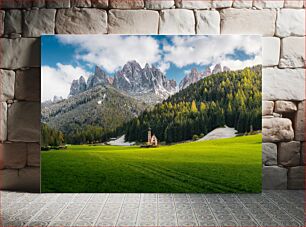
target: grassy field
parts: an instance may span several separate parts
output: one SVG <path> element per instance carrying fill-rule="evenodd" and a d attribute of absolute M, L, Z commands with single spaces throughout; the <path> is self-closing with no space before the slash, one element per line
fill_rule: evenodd
<path fill-rule="evenodd" d="M 210 141 L 196 142 L 150 148 L 105 146 L 97 146 L 79 145 L 69 146 L 67 150 L 42 152 L 42 192 L 261 192 L 261 162 L 262 158 L 261 135 L 254 135 L 227 139 L 222 139 Z"/>

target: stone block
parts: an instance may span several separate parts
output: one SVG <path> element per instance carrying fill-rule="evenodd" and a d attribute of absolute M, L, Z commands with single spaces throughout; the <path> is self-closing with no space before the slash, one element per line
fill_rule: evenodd
<path fill-rule="evenodd" d="M 179 0 L 175 0 L 175 4 L 177 8 L 194 9 L 207 9 L 212 8 L 212 1 L 210 0 Z"/>
<path fill-rule="evenodd" d="M 195 11 L 195 12 L 197 24 L 196 22 L 196 33 L 199 34 L 220 34 L 220 15 L 218 11 L 202 10 L 199 10 Z"/>
<path fill-rule="evenodd" d="M 134 1 L 128 0 L 109 0 L 109 2 L 110 8 L 119 9 L 139 9 L 144 8 L 144 0 L 132 0 Z"/>
<path fill-rule="evenodd" d="M 220 11 L 221 19 L 221 34 L 254 34 L 266 36 L 273 36 L 275 31 L 276 11 L 273 9 L 254 10 L 250 9 L 239 9 L 232 8 L 228 9 L 224 9 Z"/>
<path fill-rule="evenodd" d="M 304 36 L 305 34 L 305 10 L 303 9 L 282 9 L 278 11 L 276 25 L 276 35 L 280 37 L 295 36 Z"/>
<path fill-rule="evenodd" d="M 109 33 L 116 34 L 158 34 L 159 15 L 158 11 L 146 10 L 109 10 Z"/>
<path fill-rule="evenodd" d="M 25 167 L 26 166 L 27 156 L 27 147 L 25 143 L 5 143 L 1 144 L 0 142 L 0 169 L 6 168 L 13 169 L 20 169 Z"/>
<path fill-rule="evenodd" d="M 263 116 L 267 115 L 271 115 L 273 114 L 274 106 L 274 102 L 272 101 L 262 101 L 262 114 Z"/>
<path fill-rule="evenodd" d="M 288 189 L 297 190 L 301 190 L 305 188 L 304 181 L 305 177 L 305 173 L 303 165 L 298 167 L 293 167 L 289 168 L 288 173 Z"/>
<path fill-rule="evenodd" d="M 275 104 L 275 112 L 278 113 L 291 113 L 297 111 L 297 107 L 295 103 L 290 101 L 285 101 L 279 100 L 281 101 L 276 101 Z"/>
<path fill-rule="evenodd" d="M 40 142 L 40 114 L 41 110 L 39 102 L 17 102 L 12 104 L 12 105 L 8 110 L 8 140 L 16 142 Z"/>
<path fill-rule="evenodd" d="M 48 8 L 60 9 L 65 8 L 70 8 L 70 0 L 45 0 L 46 2 L 47 9 Z"/>
<path fill-rule="evenodd" d="M 0 11 L 0 35 L 2 36 L 4 33 L 4 25 L 5 15 L 5 11 L 1 10 Z"/>
<path fill-rule="evenodd" d="M 17 100 L 36 101 L 40 101 L 41 91 L 41 73 L 40 68 L 30 68 L 32 69 L 22 70 L 17 70 L 16 72 L 15 93 L 15 97 Z"/>
<path fill-rule="evenodd" d="M 0 69 L 0 101 L 14 100 L 14 92 L 15 76 L 15 72 L 11 70 L 4 70 Z"/>
<path fill-rule="evenodd" d="M 195 34 L 195 21 L 194 14 L 192 10 L 182 9 L 177 9 L 173 10 L 169 9 L 171 10 L 163 10 L 161 11 L 160 24 L 159 33 L 162 34 Z"/>
<path fill-rule="evenodd" d="M 263 138 L 263 142 L 272 142 L 289 141 L 293 140 L 294 136 L 294 132 L 292 127 L 292 123 L 290 119 L 282 118 L 263 118 L 262 121 L 263 131 L 262 129 Z"/>
<path fill-rule="evenodd" d="M 233 2 L 233 0 L 221 0 L 223 1 L 217 0 L 212 0 L 212 8 L 228 8 L 232 6 Z"/>
<path fill-rule="evenodd" d="M 277 164 L 277 145 L 273 143 L 263 143 L 262 145 L 262 149 L 263 155 L 262 153 L 263 164 L 267 166 L 276 166 Z"/>
<path fill-rule="evenodd" d="M 12 39 L 0 38 L 0 46 L 4 51 L 2 55 L 2 58 L 0 62 L 0 68 L 5 68 L 16 69 L 28 67 L 40 67 L 40 38 L 22 38 Z"/>
<path fill-rule="evenodd" d="M 76 8 L 71 8 L 69 9 L 62 9 L 58 10 L 56 18 L 56 33 L 61 34 L 98 34 L 107 32 L 107 15 L 106 11 L 99 9 L 94 9 L 84 8 L 80 9 Z"/>
<path fill-rule="evenodd" d="M 92 6 L 95 8 L 108 8 L 108 0 L 91 0 Z"/>
<path fill-rule="evenodd" d="M 262 172 L 263 173 L 262 182 L 263 189 L 274 190 L 282 190 L 287 189 L 287 169 L 285 168 L 280 167 L 276 166 L 264 166 Z"/>
<path fill-rule="evenodd" d="M 43 8 L 47 5 L 46 4 L 45 0 L 33 0 L 32 5 L 32 7 L 37 8 Z"/>
<path fill-rule="evenodd" d="M 54 9 L 35 9 L 33 10 L 25 11 L 24 14 L 23 36 L 26 37 L 38 37 L 42 35 L 43 34 L 54 34 L 55 24 L 55 18 L 56 10 Z"/>
<path fill-rule="evenodd" d="M 32 5 L 32 1 L 30 0 L 1 0 L 0 8 L 5 9 L 13 9 L 30 8 Z"/>
<path fill-rule="evenodd" d="M 262 40 L 262 58 L 263 66 L 275 66 L 279 64 L 280 52 L 280 39 L 276 37 L 263 37 Z"/>
<path fill-rule="evenodd" d="M 300 165 L 301 165 L 305 166 L 306 164 L 306 158 L 305 154 L 306 156 L 305 146 L 305 142 L 302 142 L 301 145 L 301 149 L 300 153 L 301 151 L 301 156 Z"/>
<path fill-rule="evenodd" d="M 71 7 L 78 7 L 82 8 L 85 7 L 83 8 L 91 7 L 92 3 L 91 4 L 91 0 L 70 0 Z"/>
<path fill-rule="evenodd" d="M 282 142 L 279 144 L 278 151 L 278 164 L 287 167 L 294 166 L 298 166 L 300 163 L 300 142 L 296 141 L 292 141 L 290 142 Z"/>
<path fill-rule="evenodd" d="M 267 68 L 263 68 L 262 73 L 263 73 L 262 78 L 263 100 L 289 100 L 296 101 L 305 99 L 305 73 L 303 69 L 289 69 Z"/>
<path fill-rule="evenodd" d="M 303 1 L 305 0 L 284 0 L 284 7 L 287 8 L 303 8 Z"/>
<path fill-rule="evenodd" d="M 145 8 L 148 9 L 158 10 L 165 9 L 173 8 L 175 5 L 175 4 L 174 0 L 145 0 Z"/>
<path fill-rule="evenodd" d="M 305 67 L 305 37 L 288 37 L 282 39 L 281 53 L 281 57 L 279 66 L 282 68 L 292 68 Z"/>
<path fill-rule="evenodd" d="M 28 153 L 27 158 L 27 166 L 39 167 L 40 165 L 40 144 L 38 143 L 28 143 L 27 146 Z"/>
<path fill-rule="evenodd" d="M 249 0 L 234 0 L 233 3 L 233 7 L 236 8 L 252 8 L 253 4 L 253 2 Z"/>
<path fill-rule="evenodd" d="M 22 33 L 22 11 L 20 10 L 8 10 L 5 15 L 4 26 L 4 32 L 5 34 L 18 33 Z"/>
<path fill-rule="evenodd" d="M 2 190 L 10 190 L 26 192 L 40 192 L 40 168 L 34 167 L 29 167 L 18 170 L 8 169 L 0 170 L 0 176 L 1 182 L 0 186 Z"/>
<path fill-rule="evenodd" d="M 0 105 L 0 142 L 6 141 L 7 139 L 7 103 L 5 102 L 1 102 Z"/>
<path fill-rule="evenodd" d="M 295 116 L 294 122 L 295 136 L 295 140 L 300 141 L 305 141 L 305 106 L 305 101 L 298 103 L 298 110 Z"/>
<path fill-rule="evenodd" d="M 284 4 L 284 0 L 271 0 L 273 1 L 269 0 L 254 0 L 253 2 L 253 6 L 257 8 L 257 9 L 270 8 L 283 8 Z"/>

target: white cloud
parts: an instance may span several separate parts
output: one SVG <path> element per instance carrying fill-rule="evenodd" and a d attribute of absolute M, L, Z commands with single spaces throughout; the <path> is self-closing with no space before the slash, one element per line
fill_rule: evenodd
<path fill-rule="evenodd" d="M 261 40 L 260 36 L 192 36 L 194 37 L 186 36 L 174 36 L 172 39 L 173 44 L 169 44 L 164 46 L 165 56 L 165 62 L 171 62 L 180 68 L 186 66 L 193 64 L 197 64 L 201 65 L 222 63 L 220 64 L 226 65 L 225 63 L 233 65 L 233 68 L 240 66 L 243 67 L 243 62 L 250 63 L 249 59 L 245 60 L 235 61 L 226 56 L 229 54 L 234 54 L 236 49 L 237 50 L 245 51 L 244 52 L 249 55 L 255 55 L 255 57 L 257 64 L 261 63 L 259 56 L 261 56 Z"/>
<path fill-rule="evenodd" d="M 42 101 L 53 99 L 54 96 L 61 96 L 65 99 L 69 94 L 71 84 L 74 79 L 79 79 L 80 76 L 84 76 L 87 79 L 90 73 L 85 71 L 85 70 L 80 67 L 74 67 L 71 65 L 65 65 L 58 63 L 56 67 L 55 68 L 47 66 L 43 66 L 41 67 L 42 77 Z"/>
<path fill-rule="evenodd" d="M 157 65 L 157 68 L 162 72 L 165 74 L 166 74 L 166 72 L 170 67 L 170 63 L 166 62 L 163 62 L 163 61 Z"/>
<path fill-rule="evenodd" d="M 101 66 L 109 72 L 113 72 L 121 67 L 126 63 L 132 60 L 136 60 L 143 68 L 146 63 L 152 64 L 157 63 L 161 60 L 160 50 L 158 41 L 153 38 L 149 36 L 134 36 L 100 35 L 92 35 L 88 36 L 84 35 L 70 36 L 63 35 L 58 37 L 61 42 L 65 44 L 71 44 L 77 46 L 78 50 L 76 58 L 95 65 Z"/>
<path fill-rule="evenodd" d="M 261 40 L 260 36 L 245 35 L 199 36 L 170 36 L 171 42 L 164 39 L 158 40 L 151 36 L 145 36 L 91 35 L 59 35 L 58 38 L 64 44 L 74 45 L 77 51 L 76 55 L 76 59 L 85 61 L 89 65 L 96 65 L 101 66 L 110 73 L 120 69 L 127 61 L 136 60 L 143 68 L 147 62 L 151 65 L 156 65 L 164 74 L 170 67 L 170 62 L 181 68 L 193 64 L 203 65 L 220 63 L 228 66 L 233 69 L 248 66 L 254 62 L 254 64 L 261 64 Z M 249 55 L 255 55 L 255 59 L 237 60 L 230 59 L 227 55 L 235 53 L 235 50 L 240 50 Z"/>
<path fill-rule="evenodd" d="M 262 64 L 262 60 L 261 56 L 256 56 L 254 59 L 242 61 L 240 60 L 236 60 L 228 59 L 228 58 L 223 60 L 221 63 L 222 66 L 226 66 L 230 68 L 232 70 L 237 70 L 242 69 L 246 67 L 250 67 L 256 65 Z"/>

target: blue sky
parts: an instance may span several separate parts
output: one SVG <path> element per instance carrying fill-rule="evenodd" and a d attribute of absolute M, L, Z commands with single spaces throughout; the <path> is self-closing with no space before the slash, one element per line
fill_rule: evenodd
<path fill-rule="evenodd" d="M 234 70 L 257 64 L 261 64 L 261 40 L 259 36 L 153 36 L 148 36 L 93 35 L 51 35 L 47 36 L 42 36 L 42 83 L 43 91 L 42 93 L 43 101 L 50 99 L 55 95 L 67 97 L 70 85 L 73 79 L 77 79 L 81 76 L 87 78 L 93 72 L 96 65 L 104 69 L 109 75 L 113 75 L 117 71 L 129 60 L 137 60 L 143 68 L 146 63 L 154 65 L 166 74 L 167 78 L 176 80 L 178 83 L 192 68 L 196 68 L 200 71 L 204 71 L 209 65 L 212 69 L 217 63 L 228 67 Z M 51 91 L 49 87 L 57 87 Z"/>

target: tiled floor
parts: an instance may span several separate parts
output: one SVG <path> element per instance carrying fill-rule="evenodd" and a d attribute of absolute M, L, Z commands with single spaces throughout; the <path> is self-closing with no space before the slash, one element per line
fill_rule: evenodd
<path fill-rule="evenodd" d="M 2 201 L 1 206 L 4 226 L 112 226 L 157 226 L 266 226 L 304 226 L 304 195 L 303 191 L 266 191 L 261 194 L 148 194 L 34 194 L 5 192 L 1 192 L 1 197 Z"/>

